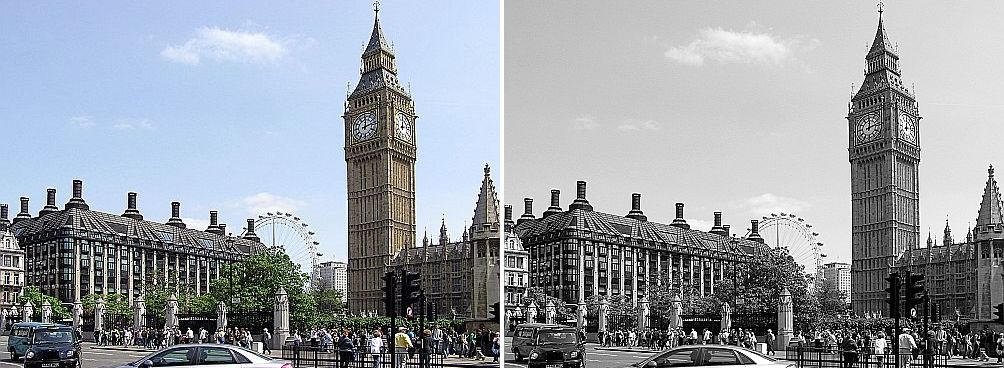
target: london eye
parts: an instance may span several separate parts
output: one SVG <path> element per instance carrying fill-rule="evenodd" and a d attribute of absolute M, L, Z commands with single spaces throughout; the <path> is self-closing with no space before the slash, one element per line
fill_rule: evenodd
<path fill-rule="evenodd" d="M 823 244 L 817 240 L 819 233 L 815 232 L 812 225 L 797 215 L 788 213 L 773 213 L 768 216 L 764 216 L 759 228 L 759 232 L 766 244 L 774 248 L 782 247 L 786 249 L 796 263 L 804 267 L 804 273 L 814 276 L 814 281 L 822 279 L 822 258 L 827 257 L 822 251 Z"/>
<path fill-rule="evenodd" d="M 293 262 L 300 265 L 301 272 L 308 274 L 307 290 L 312 290 L 318 283 L 320 277 L 318 268 L 319 260 L 322 255 L 318 250 L 319 242 L 314 239 L 315 233 L 309 229 L 309 225 L 300 218 L 290 213 L 280 212 L 269 212 L 263 215 L 259 215 L 254 224 L 254 231 L 268 249 L 281 251 L 288 255 Z"/>

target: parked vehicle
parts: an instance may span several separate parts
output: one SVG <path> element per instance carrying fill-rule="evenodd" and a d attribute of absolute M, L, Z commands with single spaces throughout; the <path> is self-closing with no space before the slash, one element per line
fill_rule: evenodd
<path fill-rule="evenodd" d="M 8 339 L 8 349 L 12 361 L 21 361 L 26 368 L 67 368 L 80 367 L 81 340 L 79 335 L 72 327 L 56 324 L 32 322 L 22 322 L 13 324 Z"/>
<path fill-rule="evenodd" d="M 714 366 L 718 368 L 729 367 L 742 368 L 748 368 L 752 365 L 768 368 L 794 368 L 796 364 L 789 362 L 782 362 L 745 348 L 729 345 L 685 345 L 667 351 L 658 353 L 640 362 L 631 365 L 632 367 L 647 368 L 680 367 L 691 367 Z"/>
<path fill-rule="evenodd" d="M 134 362 L 124 365 L 118 368 L 140 368 L 169 366 L 174 367 L 193 367 L 201 365 L 211 365 L 218 368 L 294 368 L 291 362 L 274 358 L 260 354 L 256 352 L 232 345 L 214 344 L 184 344 L 171 346 L 150 354 Z"/>
<path fill-rule="evenodd" d="M 583 338 L 577 329 L 573 327 L 551 324 L 528 323 L 517 325 L 513 334 L 511 349 L 517 361 L 521 361 L 526 357 L 528 368 L 558 368 L 585 367 L 585 360 L 584 355 L 585 351 Z"/>

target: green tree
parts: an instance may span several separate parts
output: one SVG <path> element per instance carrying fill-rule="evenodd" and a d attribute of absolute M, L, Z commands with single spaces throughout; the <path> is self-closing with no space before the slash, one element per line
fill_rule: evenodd
<path fill-rule="evenodd" d="M 818 302 L 821 315 L 826 316 L 835 316 L 847 313 L 848 309 L 847 297 L 846 292 L 837 289 L 833 282 L 825 281 L 816 291 L 816 298 Z"/>
<path fill-rule="evenodd" d="M 107 326 L 124 325 L 129 325 L 133 314 L 133 310 L 129 303 L 127 296 L 120 294 L 110 294 L 104 295 L 91 293 L 81 299 L 81 303 L 85 313 L 93 314 L 95 310 L 96 302 L 98 298 L 102 298 L 105 304 L 105 311 L 104 320 Z"/>
<path fill-rule="evenodd" d="M 312 297 L 314 298 L 317 310 L 321 312 L 335 314 L 344 314 L 346 307 L 344 300 L 343 293 L 339 290 L 319 290 L 312 293 Z"/>
<path fill-rule="evenodd" d="M 29 286 L 22 289 L 22 294 L 18 300 L 18 304 L 22 306 L 28 301 L 31 301 L 34 309 L 33 320 L 40 320 L 43 302 L 47 300 L 52 308 L 52 320 L 57 321 L 72 318 L 72 314 L 57 298 L 41 293 L 38 287 L 33 286 Z"/>
<path fill-rule="evenodd" d="M 528 306 L 531 302 L 535 302 L 539 309 L 538 312 L 538 316 L 544 316 L 546 312 L 545 309 L 548 302 L 552 302 L 556 308 L 556 319 L 559 321 L 571 320 L 576 318 L 574 310 L 566 304 L 559 298 L 546 294 L 541 287 L 528 287 L 524 301 Z"/>
<path fill-rule="evenodd" d="M 287 292 L 290 305 L 290 322 L 292 328 L 304 328 L 316 325 L 327 317 L 319 316 L 314 298 L 304 290 L 308 276 L 300 270 L 300 265 L 294 262 L 283 252 L 276 250 L 266 250 L 256 252 L 237 261 L 223 266 L 218 279 L 213 281 L 210 288 L 210 294 L 213 301 L 223 301 L 233 312 L 272 312 L 276 293 L 281 286 Z M 235 298 L 239 298 L 239 303 L 233 304 Z"/>
<path fill-rule="evenodd" d="M 587 313 L 594 315 L 598 315 L 600 306 L 605 300 L 607 304 L 607 330 L 626 329 L 631 329 L 637 327 L 638 317 L 637 319 L 638 311 L 631 298 L 624 295 L 605 296 L 599 295 L 593 295 L 585 299 Z"/>

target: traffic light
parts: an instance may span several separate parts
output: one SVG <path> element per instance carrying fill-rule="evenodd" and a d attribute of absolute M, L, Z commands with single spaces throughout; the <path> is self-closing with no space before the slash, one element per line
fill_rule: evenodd
<path fill-rule="evenodd" d="M 420 274 L 417 272 L 402 271 L 401 300 L 401 307 L 404 311 L 407 307 L 420 301 Z"/>
<path fill-rule="evenodd" d="M 922 274 L 913 274 L 907 270 L 906 275 L 906 309 L 908 310 L 920 305 L 921 307 L 924 302 L 924 296 L 925 292 L 924 287 L 924 280 L 925 276 Z"/>
<path fill-rule="evenodd" d="M 931 322 L 936 323 L 940 322 L 941 312 L 941 307 L 939 304 L 931 302 Z"/>
<path fill-rule="evenodd" d="M 496 302 L 490 306 L 491 319 L 497 322 L 500 321 L 500 310 L 499 312 L 500 302 Z"/>
<path fill-rule="evenodd" d="M 995 306 L 995 310 L 994 314 L 995 316 L 994 321 L 998 323 L 1004 324 L 1004 303 L 1002 303 Z"/>
<path fill-rule="evenodd" d="M 395 293 L 397 285 L 397 279 L 396 274 L 392 271 L 384 273 L 386 274 L 381 278 L 385 281 L 385 285 L 382 289 L 384 293 L 383 301 L 385 305 L 385 312 L 387 317 L 396 317 L 396 297 Z"/>
<path fill-rule="evenodd" d="M 889 282 L 889 286 L 886 290 L 888 293 L 888 298 L 887 302 L 889 305 L 889 316 L 892 318 L 900 318 L 900 282 L 899 273 L 892 273 L 885 279 Z"/>
<path fill-rule="evenodd" d="M 431 303 L 426 303 L 426 309 L 425 313 L 426 315 L 426 319 L 429 321 L 435 321 L 436 319 L 435 309 L 436 303 L 435 303 L 429 302 Z"/>

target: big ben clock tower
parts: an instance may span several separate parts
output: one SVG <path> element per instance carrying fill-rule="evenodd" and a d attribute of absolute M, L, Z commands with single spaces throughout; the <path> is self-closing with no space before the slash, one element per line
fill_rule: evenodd
<path fill-rule="evenodd" d="M 373 30 L 362 56 L 361 77 L 356 87 L 347 99 L 343 116 L 345 132 L 345 156 L 347 167 L 348 240 L 347 301 L 351 313 L 383 312 L 382 294 L 382 277 L 394 254 L 415 243 L 415 167 L 416 155 L 415 126 L 416 116 L 411 96 L 398 81 L 394 52 L 383 36 L 378 17 L 379 8 L 377 4 Z"/>
<path fill-rule="evenodd" d="M 901 77 L 898 52 L 891 44 L 884 29 L 880 4 L 877 33 L 867 55 L 864 82 L 851 100 L 847 117 L 849 136 L 849 158 L 851 171 L 852 237 L 852 284 L 851 295 L 853 310 L 858 314 L 877 312 L 889 316 L 885 279 L 896 257 L 908 248 L 918 246 L 920 240 L 918 172 L 920 149 L 919 116 L 914 96 L 906 87 Z"/>

